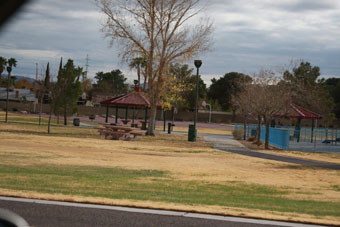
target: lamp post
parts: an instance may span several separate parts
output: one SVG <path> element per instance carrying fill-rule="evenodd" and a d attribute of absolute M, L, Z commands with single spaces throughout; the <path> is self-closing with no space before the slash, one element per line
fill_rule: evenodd
<path fill-rule="evenodd" d="M 194 63 L 196 68 L 197 68 L 196 85 L 196 93 L 195 106 L 195 110 L 194 125 L 195 135 L 196 133 L 196 126 L 198 110 L 198 94 L 199 78 L 199 69 L 202 64 L 202 61 L 200 60 L 195 60 Z M 196 139 L 196 134 L 195 137 Z"/>
<path fill-rule="evenodd" d="M 209 106 L 209 125 L 211 122 L 211 104 L 209 104 L 204 101 L 202 102 L 202 106 L 207 107 L 205 106 Z"/>
<path fill-rule="evenodd" d="M 6 106 L 6 113 L 5 122 L 8 123 L 8 114 L 9 98 L 9 93 L 10 81 L 12 68 L 11 66 L 7 66 L 8 77 L 7 82 L 7 91 Z"/>
<path fill-rule="evenodd" d="M 37 98 L 36 99 L 37 92 L 36 85 L 37 87 L 38 75 L 38 63 L 34 63 L 36 64 L 36 76 L 34 84 L 34 98 L 35 96 L 34 103 L 34 110 L 33 110 L 35 114 L 36 110 Z"/>

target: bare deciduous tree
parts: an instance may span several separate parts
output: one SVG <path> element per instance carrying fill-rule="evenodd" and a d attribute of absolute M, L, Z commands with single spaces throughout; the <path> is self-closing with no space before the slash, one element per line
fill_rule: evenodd
<path fill-rule="evenodd" d="M 280 83 L 281 78 L 275 76 L 274 72 L 270 70 L 261 70 L 259 73 L 254 75 L 253 80 L 251 84 L 249 83 L 237 97 L 234 97 L 234 102 L 237 107 L 239 112 L 246 118 L 251 118 L 256 120 L 258 125 L 257 140 L 258 145 L 260 144 L 261 130 L 261 124 L 264 123 L 266 128 L 265 141 L 265 149 L 268 149 L 269 145 L 269 129 L 270 123 L 274 118 L 275 113 L 285 108 L 291 97 L 290 90 L 286 88 L 284 83 Z"/>
<path fill-rule="evenodd" d="M 200 52 L 209 50 L 210 44 L 210 37 L 212 33 L 212 24 L 207 20 L 201 20 L 193 26 L 188 26 L 189 21 L 200 12 L 199 0 L 129 0 L 95 0 L 100 10 L 105 15 L 106 21 L 103 25 L 102 30 L 107 37 L 111 38 L 111 44 L 119 44 L 121 58 L 129 62 L 137 56 L 144 56 L 146 59 L 146 75 L 148 79 L 148 89 L 151 105 L 148 127 L 148 135 L 154 135 L 154 130 L 157 104 L 159 100 L 160 92 L 163 88 L 165 82 L 169 64 L 179 61 L 185 61 L 191 59 Z"/>

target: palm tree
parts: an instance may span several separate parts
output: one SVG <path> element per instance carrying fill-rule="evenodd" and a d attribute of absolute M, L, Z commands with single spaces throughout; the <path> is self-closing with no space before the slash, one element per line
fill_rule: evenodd
<path fill-rule="evenodd" d="M 5 121 L 7 124 L 8 120 L 8 109 L 9 93 L 9 88 L 11 75 L 12 67 L 16 67 L 16 63 L 17 63 L 16 59 L 12 58 L 10 58 L 9 60 L 8 58 L 7 65 L 8 65 L 7 68 L 8 76 L 7 87 L 7 91 L 6 108 L 6 119 Z"/>
<path fill-rule="evenodd" d="M 139 57 L 132 59 L 132 60 L 130 64 L 129 63 L 130 69 L 136 68 L 137 70 L 138 82 L 138 86 L 140 86 L 141 70 L 141 68 L 144 68 L 146 64 L 146 61 L 144 57 Z M 144 85 L 145 87 L 145 84 Z"/>
<path fill-rule="evenodd" d="M 4 70 L 7 63 L 7 59 L 1 56 L 0 57 L 0 82 L 2 78 L 2 73 Z"/>

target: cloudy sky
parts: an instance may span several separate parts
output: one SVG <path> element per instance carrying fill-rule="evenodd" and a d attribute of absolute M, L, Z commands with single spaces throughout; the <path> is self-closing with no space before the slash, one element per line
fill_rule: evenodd
<path fill-rule="evenodd" d="M 206 83 L 210 84 L 211 78 L 223 76 L 227 72 L 235 71 L 250 74 L 257 72 L 262 68 L 276 68 L 288 65 L 290 61 L 302 59 L 320 67 L 322 75 L 326 77 L 340 77 L 340 1 L 330 0 L 283 0 L 279 1 L 267 0 L 211 0 L 204 14 L 213 20 L 215 27 L 213 37 L 213 51 L 200 56 L 203 62 L 201 73 Z M 129 70 L 127 65 L 122 64 L 115 49 L 109 47 L 108 42 L 100 31 L 100 22 L 103 17 L 91 0 L 33 0 L 27 6 L 0 30 L 0 55 L 8 58 L 13 57 L 18 60 L 18 65 L 13 74 L 35 78 L 35 67 L 38 62 L 39 74 L 49 61 L 52 67 L 52 73 L 56 75 L 60 57 L 74 59 L 75 64 L 85 68 L 87 54 L 89 58 L 89 77 L 93 78 L 97 71 L 110 71 L 117 68 L 121 69 L 131 82 L 136 78 L 135 72 Z"/>

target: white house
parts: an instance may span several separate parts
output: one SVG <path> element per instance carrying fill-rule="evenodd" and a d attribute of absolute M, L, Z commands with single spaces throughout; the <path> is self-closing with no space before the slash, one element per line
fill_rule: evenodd
<path fill-rule="evenodd" d="M 21 101 L 25 99 L 29 102 L 34 102 L 35 100 L 35 96 L 34 92 L 29 89 L 24 89 L 10 88 L 9 91 L 9 100 L 12 101 Z M 7 98 L 7 88 L 5 87 L 0 87 L 0 100 L 6 100 Z"/>

